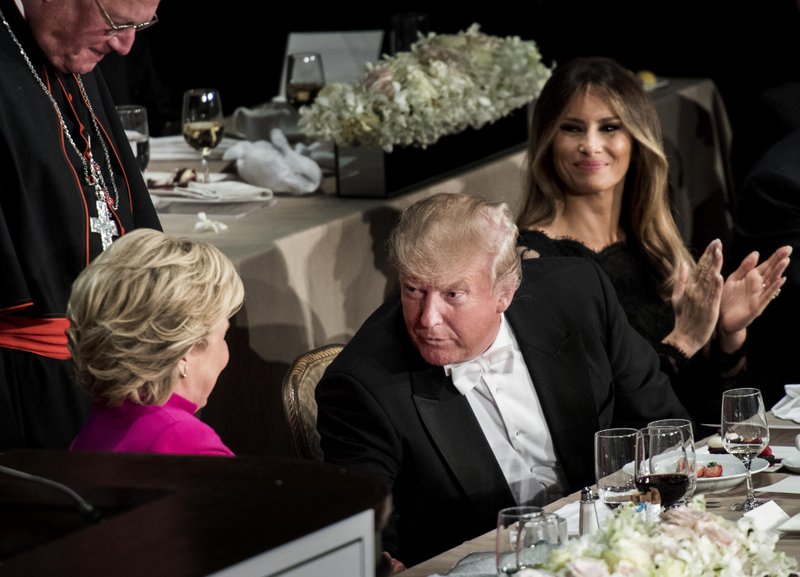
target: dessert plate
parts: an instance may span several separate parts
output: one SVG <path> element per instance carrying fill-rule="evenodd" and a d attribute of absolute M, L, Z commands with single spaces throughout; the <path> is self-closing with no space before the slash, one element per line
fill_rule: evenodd
<path fill-rule="evenodd" d="M 720 463 L 723 467 L 723 474 L 719 477 L 710 478 L 702 477 L 697 477 L 696 493 L 707 493 L 723 491 L 734 487 L 746 479 L 746 471 L 741 461 L 737 458 L 728 454 L 711 454 L 698 452 L 696 456 L 698 467 L 707 465 L 712 462 Z M 751 473 L 755 474 L 765 470 L 769 467 L 769 463 L 765 459 L 759 458 L 755 458 L 752 463 L 751 468 Z"/>

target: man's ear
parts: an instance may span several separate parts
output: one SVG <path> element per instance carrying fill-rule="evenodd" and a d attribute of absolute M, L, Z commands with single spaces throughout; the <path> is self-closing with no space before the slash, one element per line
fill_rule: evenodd
<path fill-rule="evenodd" d="M 513 279 L 504 279 L 496 286 L 497 302 L 497 313 L 503 313 L 511 304 L 515 292 L 515 284 Z"/>

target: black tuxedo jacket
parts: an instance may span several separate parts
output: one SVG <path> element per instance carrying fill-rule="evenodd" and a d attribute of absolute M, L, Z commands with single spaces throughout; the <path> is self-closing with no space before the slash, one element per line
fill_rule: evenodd
<path fill-rule="evenodd" d="M 404 325 L 399 299 L 385 303 L 368 319 L 327 370 L 317 388 L 318 428 L 326 461 L 367 469 L 391 485 L 395 511 L 383 535 L 383 547 L 408 567 L 494 528 L 498 509 L 516 504 L 511 492 L 466 398 L 459 393 L 441 367 L 427 364 L 412 345 Z M 650 419 L 689 416 L 675 396 L 651 346 L 630 327 L 611 284 L 601 269 L 587 260 L 567 258 L 526 260 L 523 266 L 524 279 L 506 313 L 528 367 L 559 458 L 571 490 L 594 483 L 593 433 L 598 430 L 615 426 L 644 426 Z"/>

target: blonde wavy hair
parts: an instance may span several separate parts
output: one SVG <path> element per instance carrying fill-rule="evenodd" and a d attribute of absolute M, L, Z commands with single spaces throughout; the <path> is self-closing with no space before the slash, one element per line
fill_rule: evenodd
<path fill-rule="evenodd" d="M 73 359 L 78 380 L 93 400 L 115 407 L 127 399 L 139 404 L 161 404 L 168 399 L 178 375 L 178 361 L 196 344 L 207 338 L 214 324 L 235 314 L 242 305 L 244 293 L 242 282 L 229 259 L 211 244 L 185 239 L 176 239 L 156 230 L 137 229 L 116 240 L 112 246 L 89 264 L 74 281 L 67 311 L 70 327 L 67 332 L 69 349 Z"/>
<path fill-rule="evenodd" d="M 551 223 L 564 199 L 563 184 L 556 172 L 553 157 L 552 144 L 569 105 L 576 96 L 589 93 L 605 101 L 620 119 L 622 126 L 631 134 L 633 147 L 623 195 L 621 225 L 640 247 L 656 273 L 663 298 L 668 299 L 671 294 L 676 269 L 683 261 L 694 267 L 695 261 L 685 246 L 671 212 L 668 177 L 668 162 L 663 149 L 660 119 L 650 97 L 643 89 L 636 75 L 612 59 L 601 57 L 575 58 L 556 68 L 538 97 L 530 126 L 527 163 L 527 197 L 517 221 L 520 230 Z"/>
<path fill-rule="evenodd" d="M 441 283 L 452 279 L 452 274 L 462 263 L 465 257 L 481 253 L 491 259 L 491 279 L 495 287 L 508 282 L 510 290 L 515 291 L 521 280 L 521 265 L 516 249 L 518 231 L 507 203 L 490 203 L 476 196 L 451 193 L 439 193 L 416 203 L 404 211 L 389 240 L 389 255 L 400 277 L 421 279 Z"/>

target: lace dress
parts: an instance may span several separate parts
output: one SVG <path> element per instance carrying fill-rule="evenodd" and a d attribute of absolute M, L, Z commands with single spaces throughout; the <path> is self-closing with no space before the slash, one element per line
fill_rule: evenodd
<path fill-rule="evenodd" d="M 650 342 L 659 355 L 662 369 L 670 378 L 676 393 L 696 422 L 719 422 L 721 391 L 733 386 L 743 378 L 743 370 L 738 370 L 731 376 L 730 371 L 739 364 L 742 354 L 726 355 L 716 346 L 711 346 L 709 351 L 700 351 L 689 360 L 677 349 L 660 341 L 674 328 L 674 314 L 671 303 L 665 301 L 659 296 L 657 283 L 651 267 L 644 255 L 637 247 L 624 241 L 611 244 L 598 252 L 594 251 L 575 239 L 567 238 L 552 239 L 540 231 L 521 230 L 518 244 L 526 249 L 534 250 L 543 258 L 568 256 L 590 259 L 596 262 L 609 277 L 631 325 Z"/>

